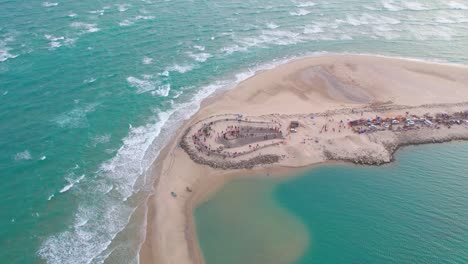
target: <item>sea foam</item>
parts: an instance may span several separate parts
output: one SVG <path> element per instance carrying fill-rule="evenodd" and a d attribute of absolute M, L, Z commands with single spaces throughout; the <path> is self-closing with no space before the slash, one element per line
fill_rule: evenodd
<path fill-rule="evenodd" d="M 376 36 L 382 37 L 388 40 L 390 40 L 395 39 L 400 37 L 400 34 L 396 32 L 395 31 L 393 28 L 388 25 L 376 25 L 372 27 L 372 30 Z"/>
<path fill-rule="evenodd" d="M 424 29 L 418 28 L 414 29 L 410 29 L 410 30 L 415 38 L 419 40 L 426 40 L 430 39 L 435 40 L 443 40 L 447 41 L 452 40 L 455 33 L 453 29 L 445 26 L 439 26 L 435 27 L 428 25 L 430 26 L 425 26 Z"/>
<path fill-rule="evenodd" d="M 200 51 L 204 51 L 205 50 L 205 46 L 199 45 L 195 45 L 192 47 Z"/>
<path fill-rule="evenodd" d="M 318 25 L 307 25 L 304 29 L 304 34 L 312 34 L 321 33 L 325 31 Z"/>
<path fill-rule="evenodd" d="M 97 14 L 101 16 L 104 15 L 105 11 L 106 10 L 100 9 L 102 10 L 95 10 L 87 11 L 91 14 Z"/>
<path fill-rule="evenodd" d="M 359 16 L 347 15 L 346 18 L 346 23 L 353 26 L 369 25 L 370 24 L 378 25 L 385 24 L 389 24 L 393 25 L 402 23 L 401 22 L 401 21 L 395 18 L 378 15 L 373 15 L 366 13 L 364 13 Z"/>
<path fill-rule="evenodd" d="M 158 95 L 163 97 L 167 97 L 169 94 L 171 87 L 171 85 L 170 84 L 167 84 L 159 86 L 157 90 L 153 91 L 152 90 L 152 95 Z"/>
<path fill-rule="evenodd" d="M 97 24 L 92 23 L 78 22 L 74 22 L 70 25 L 72 28 L 81 29 L 83 30 L 82 33 L 91 33 L 100 31 L 100 30 L 97 26 Z"/>
<path fill-rule="evenodd" d="M 192 65 L 180 65 L 176 64 L 167 68 L 166 69 L 167 72 L 174 72 L 185 73 L 190 71 L 194 68 L 193 67 Z"/>
<path fill-rule="evenodd" d="M 265 29 L 260 32 L 254 36 L 251 36 L 240 38 L 233 39 L 237 43 L 232 45 L 221 48 L 220 52 L 224 53 L 226 55 L 230 55 L 236 52 L 242 52 L 247 51 L 251 48 L 256 47 L 267 47 L 271 45 L 293 45 L 304 41 L 305 39 L 301 32 L 295 32 L 287 30 L 269 29 Z"/>
<path fill-rule="evenodd" d="M 126 19 L 124 20 L 120 22 L 119 21 L 119 26 L 123 27 L 133 25 L 134 23 L 134 22 L 128 19 Z"/>
<path fill-rule="evenodd" d="M 248 47 L 242 47 L 236 44 L 235 45 L 227 46 L 220 49 L 220 51 L 226 54 L 226 55 L 230 55 L 236 52 L 247 51 L 248 49 Z"/>
<path fill-rule="evenodd" d="M 87 79 L 86 78 L 83 82 L 83 83 L 87 83 L 87 84 L 95 82 L 97 79 L 92 77 Z"/>
<path fill-rule="evenodd" d="M 439 16 L 436 18 L 436 22 L 442 24 L 448 24 L 457 23 L 456 21 L 452 20 L 447 17 L 443 16 Z"/>
<path fill-rule="evenodd" d="M 291 31 L 283 30 L 263 30 L 261 36 L 260 34 L 260 39 L 262 44 L 288 45 L 292 45 L 303 41 L 303 40 L 300 33 Z"/>
<path fill-rule="evenodd" d="M 123 21 L 119 22 L 119 25 L 123 27 L 126 26 L 130 26 L 134 24 L 136 22 L 140 20 L 151 20 L 155 18 L 154 16 L 147 16 L 139 15 L 134 17 L 125 19 Z"/>
<path fill-rule="evenodd" d="M 58 5 L 58 3 L 56 2 L 43 2 L 42 5 L 44 7 L 53 7 Z"/>
<path fill-rule="evenodd" d="M 129 4 L 116 4 L 117 8 L 119 12 L 124 12 L 128 10 L 131 5 Z"/>
<path fill-rule="evenodd" d="M 50 41 L 49 49 L 51 49 L 51 50 L 56 48 L 61 47 L 61 43 L 58 41 L 56 40 L 60 40 L 64 38 L 63 37 L 59 38 L 53 38 L 55 39 Z"/>
<path fill-rule="evenodd" d="M 302 2 L 295 5 L 298 7 L 311 7 L 316 5 L 316 3 L 309 1 L 307 2 Z"/>
<path fill-rule="evenodd" d="M 173 99 L 175 99 L 179 97 L 179 96 L 183 94 L 183 91 L 175 91 L 175 96 L 174 94 Z"/>
<path fill-rule="evenodd" d="M 156 89 L 156 86 L 154 82 L 150 80 L 149 79 L 148 77 L 152 77 L 151 76 L 147 76 L 147 78 L 144 79 L 140 79 L 132 76 L 128 77 L 127 76 L 127 81 L 129 84 L 131 86 L 135 88 L 136 88 L 136 92 L 139 94 L 148 92 L 152 91 Z"/>
<path fill-rule="evenodd" d="M 68 184 L 64 186 L 60 191 L 59 189 L 59 193 L 64 193 L 70 190 L 76 184 L 80 183 L 81 180 L 84 179 L 85 175 L 82 175 L 75 179 L 67 179 Z"/>
<path fill-rule="evenodd" d="M 101 165 L 96 178 L 89 187 L 85 184 L 79 189 L 87 189 L 88 198 L 83 200 L 76 213 L 73 227 L 50 237 L 42 244 L 38 254 L 49 263 L 101 263 L 111 253 L 106 251 L 111 242 L 115 237 L 128 223 L 130 215 L 134 212 L 134 208 L 126 202 L 129 197 L 136 192 L 134 188 L 137 180 L 143 175 L 159 151 L 155 152 L 149 149 L 152 145 L 154 139 L 158 136 L 174 110 L 166 112 L 159 112 L 157 121 L 144 126 L 131 128 L 128 136 L 123 139 L 123 145 L 118 151 L 115 157 Z M 61 190 L 70 190 L 70 183 Z"/>
<path fill-rule="evenodd" d="M 468 10 L 468 5 L 463 4 L 462 2 L 451 1 L 447 3 L 448 6 L 453 9 Z"/>
<path fill-rule="evenodd" d="M 64 36 L 58 37 L 56 37 L 52 35 L 48 34 L 44 35 L 44 37 L 51 42 L 49 44 L 49 50 L 53 50 L 60 47 L 64 44 L 70 45 L 74 43 L 76 40 L 77 39 L 62 37 Z"/>
<path fill-rule="evenodd" d="M 153 60 L 152 58 L 148 57 L 144 57 L 142 61 L 143 64 L 147 65 L 152 64 Z"/>
<path fill-rule="evenodd" d="M 423 3 L 417 2 L 406 2 L 405 0 L 404 5 L 405 7 L 410 10 L 420 11 L 421 10 L 426 10 L 429 9 L 422 4 Z"/>
<path fill-rule="evenodd" d="M 20 152 L 16 154 L 15 153 L 14 160 L 18 161 L 31 160 L 32 158 L 32 157 L 29 151 L 27 150 Z"/>
<path fill-rule="evenodd" d="M 414 1 L 403 1 L 400 3 L 398 3 L 393 0 L 382 0 L 382 4 L 384 8 L 390 11 L 399 11 L 407 9 L 408 10 L 419 11 L 424 10 L 428 10 L 429 8 L 422 4 L 422 3 Z M 370 8 L 370 10 L 376 10 L 371 8 Z"/>
<path fill-rule="evenodd" d="M 0 62 L 3 62 L 8 60 L 9 59 L 15 58 L 19 55 L 14 55 L 8 52 L 11 51 L 11 48 L 5 47 L 1 47 L 0 45 Z"/>
<path fill-rule="evenodd" d="M 299 9 L 299 10 L 288 13 L 293 16 L 304 16 L 310 14 L 311 12 L 305 9 Z"/>
<path fill-rule="evenodd" d="M 87 127 L 88 125 L 87 114 L 93 112 L 94 112 L 95 109 L 97 105 L 96 103 L 92 103 L 85 106 L 78 107 L 73 109 L 68 112 L 61 114 L 52 120 L 62 128 L 80 128 Z"/>
<path fill-rule="evenodd" d="M 383 7 L 388 10 L 391 11 L 399 11 L 403 9 L 402 7 L 395 3 L 395 1 L 391 0 L 383 0 L 382 3 Z"/>
<path fill-rule="evenodd" d="M 13 49 L 9 47 L 8 48 L 7 44 L 15 40 L 13 37 L 6 37 L 5 39 L 1 40 L 0 41 L 0 62 L 3 62 L 9 60 L 7 59 L 12 59 L 18 57 L 18 55 L 11 54 L 10 51 Z"/>
<path fill-rule="evenodd" d="M 147 170 L 156 158 L 169 137 L 175 133 L 182 121 L 187 119 L 197 112 L 203 99 L 211 95 L 217 90 L 230 87 L 254 75 L 257 70 L 262 70 L 271 68 L 286 61 L 282 60 L 260 66 L 238 74 L 232 79 L 218 81 L 196 89 L 195 87 L 184 91 L 190 94 L 189 101 L 173 104 L 171 109 L 163 112 L 157 112 L 155 120 L 145 125 L 137 127 L 131 127 L 128 134 L 123 140 L 123 144 L 113 158 L 101 164 L 99 169 L 92 181 L 80 183 L 80 195 L 84 195 L 74 217 L 74 224 L 60 233 L 52 235 L 43 241 L 37 254 L 48 263 L 54 264 L 63 263 L 103 263 L 106 258 L 113 250 L 109 246 L 118 233 L 124 229 L 135 210 L 134 206 L 130 205 L 128 198 L 137 193 L 143 191 L 149 195 L 154 177 L 147 174 Z M 67 184 L 62 190 L 73 188 Z M 127 256 L 138 260 L 137 252 L 135 256 Z M 126 264 L 131 260 L 125 260 Z"/>
<path fill-rule="evenodd" d="M 208 53 L 199 53 L 187 52 L 187 55 L 195 60 L 199 62 L 205 62 L 208 58 L 212 57 L 212 55 Z"/>
<path fill-rule="evenodd" d="M 272 22 L 270 22 L 265 25 L 270 29 L 275 29 L 279 27 L 278 25 Z"/>
<path fill-rule="evenodd" d="M 93 147 L 94 147 L 99 144 L 104 144 L 109 142 L 111 138 L 111 135 L 109 134 L 104 134 L 102 135 L 98 135 L 91 137 L 91 139 Z"/>

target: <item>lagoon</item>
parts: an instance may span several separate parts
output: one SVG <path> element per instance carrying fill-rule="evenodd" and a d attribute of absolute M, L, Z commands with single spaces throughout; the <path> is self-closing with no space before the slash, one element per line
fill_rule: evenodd
<path fill-rule="evenodd" d="M 296 263 L 300 264 L 321 263 L 468 263 L 468 142 L 453 142 L 453 143 L 407 147 L 397 153 L 395 162 L 384 166 L 377 167 L 346 165 L 322 165 L 295 176 L 286 178 L 242 179 L 230 182 L 208 201 L 197 208 L 195 212 L 196 227 L 201 248 L 207 263 Z"/>

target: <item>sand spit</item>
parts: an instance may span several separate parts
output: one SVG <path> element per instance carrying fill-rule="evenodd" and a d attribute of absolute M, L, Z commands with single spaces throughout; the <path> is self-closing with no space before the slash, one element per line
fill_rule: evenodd
<path fill-rule="evenodd" d="M 147 233 L 140 254 L 141 263 L 183 264 L 188 263 L 204 263 L 197 241 L 192 212 L 195 207 L 209 197 L 228 180 L 237 177 L 252 177 L 258 175 L 288 175 L 293 171 L 332 160 L 347 161 L 362 164 L 380 164 L 391 161 L 396 150 L 402 145 L 441 142 L 468 138 L 468 126 L 458 114 L 468 110 L 468 67 L 448 65 L 366 55 L 325 55 L 317 57 L 299 59 L 260 73 L 218 96 L 207 100 L 197 114 L 187 121 L 161 153 L 156 163 L 154 194 L 148 201 Z M 289 126 L 293 120 L 299 123 L 295 133 L 291 133 Z M 445 114 L 451 117 L 444 121 Z"/>

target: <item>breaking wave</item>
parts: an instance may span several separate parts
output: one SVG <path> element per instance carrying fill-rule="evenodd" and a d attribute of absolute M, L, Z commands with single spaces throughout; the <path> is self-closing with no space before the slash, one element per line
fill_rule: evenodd
<path fill-rule="evenodd" d="M 152 91 L 156 89 L 156 86 L 154 82 L 150 80 L 146 79 L 141 79 L 131 76 L 129 77 L 127 77 L 127 81 L 132 87 L 136 88 L 136 92 L 139 94 Z"/>
<path fill-rule="evenodd" d="M 310 2 L 305 2 L 299 3 L 295 6 L 299 7 L 311 7 L 316 5 L 316 3 L 312 2 L 308 1 Z"/>
<path fill-rule="evenodd" d="M 174 72 L 185 73 L 190 71 L 195 67 L 191 65 L 180 65 L 176 64 L 167 68 L 166 69 L 167 72 Z"/>
<path fill-rule="evenodd" d="M 299 10 L 292 12 L 290 12 L 290 15 L 295 16 L 304 16 L 310 14 L 311 12 L 305 9 L 299 9 Z"/>
<path fill-rule="evenodd" d="M 85 175 L 82 175 L 76 179 L 66 179 L 68 183 L 68 184 L 64 186 L 60 191 L 59 189 L 59 193 L 64 193 L 68 191 L 72 188 L 75 186 L 73 185 L 80 183 L 80 181 L 84 179 Z"/>
<path fill-rule="evenodd" d="M 167 97 L 169 94 L 171 88 L 170 84 L 166 84 L 158 87 L 158 89 L 152 92 L 152 95 L 158 95 L 163 97 Z"/>
<path fill-rule="evenodd" d="M 205 62 L 208 58 L 212 57 L 212 55 L 208 53 L 197 53 L 187 52 L 187 55 L 192 58 L 196 61 L 201 62 Z"/>
<path fill-rule="evenodd" d="M 52 35 L 48 34 L 44 35 L 44 37 L 51 42 L 49 44 L 49 50 L 53 50 L 60 47 L 64 44 L 68 45 L 73 44 L 76 40 L 77 39 L 67 38 L 62 36 L 60 37 L 56 37 Z"/>
<path fill-rule="evenodd" d="M 157 157 L 170 136 L 177 130 L 183 120 L 187 119 L 197 112 L 203 100 L 218 90 L 228 88 L 252 76 L 258 71 L 272 68 L 289 60 L 285 59 L 262 65 L 237 74 L 232 78 L 215 82 L 197 89 L 193 87 L 186 90 L 187 96 L 185 102 L 173 104 L 171 109 L 163 112 L 159 111 L 154 119 L 146 125 L 130 128 L 128 135 L 123 140 L 123 144 L 112 159 L 102 163 L 93 181 L 83 181 L 84 175 L 74 180 L 72 178 L 59 192 L 64 193 L 72 189 L 76 184 L 80 183 L 80 191 L 71 193 L 80 198 L 80 205 L 74 216 L 74 224 L 62 232 L 51 236 L 46 239 L 38 252 L 39 256 L 49 263 L 101 263 L 111 254 L 114 249 L 110 247 L 112 240 L 126 227 L 136 207 L 128 201 L 131 196 L 151 188 L 153 177 L 147 174 L 148 169 Z M 138 250 L 136 250 L 124 263 L 137 262 Z M 52 199 L 55 195 L 50 195 L 48 200 Z M 176 96 L 182 96 L 180 91 Z M 164 89 L 163 94 L 169 93 Z"/>
<path fill-rule="evenodd" d="M 12 49 L 6 45 L 9 44 L 7 43 L 14 41 L 14 38 L 12 37 L 8 37 L 0 41 L 0 62 L 3 62 L 8 60 L 9 59 L 15 58 L 19 56 L 17 55 L 11 54 L 10 52 Z"/>
<path fill-rule="evenodd" d="M 100 31 L 100 29 L 96 26 L 98 25 L 93 23 L 77 22 L 73 22 L 70 26 L 73 28 L 79 29 L 83 30 L 82 33 L 91 33 Z"/>

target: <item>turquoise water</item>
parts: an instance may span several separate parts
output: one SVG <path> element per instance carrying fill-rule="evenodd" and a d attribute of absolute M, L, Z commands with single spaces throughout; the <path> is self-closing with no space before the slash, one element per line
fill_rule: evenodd
<path fill-rule="evenodd" d="M 196 221 L 201 247 L 208 263 L 289 263 L 305 264 L 318 263 L 468 263 L 468 257 L 468 143 L 455 142 L 439 145 L 430 145 L 405 148 L 398 153 L 395 163 L 379 167 L 370 167 L 346 165 L 328 165 L 318 167 L 290 179 L 239 180 L 227 185 L 209 201 L 196 209 Z M 286 261 L 279 258 L 269 259 L 260 252 L 274 254 L 289 252 L 294 259 Z M 295 248 L 300 248 L 303 242 L 305 250 L 291 251 L 290 242 L 295 241 L 306 233 L 306 242 L 298 241 Z M 262 223 L 258 226 L 271 226 L 277 228 L 258 228 L 254 223 L 258 217 Z M 257 256 L 251 253 L 245 254 L 245 249 L 256 250 Z M 235 214 L 243 217 L 232 218 Z M 241 251 L 236 245 L 242 245 Z"/>
<path fill-rule="evenodd" d="M 109 262 L 136 263 L 141 236 L 136 236 L 144 221 L 138 218 L 131 227 L 127 224 L 138 206 L 151 192 L 152 177 L 148 177 L 151 162 L 157 157 L 158 152 L 180 123 L 196 111 L 201 100 L 219 89 L 230 86 L 254 74 L 256 70 L 270 67 L 291 58 L 325 52 L 371 53 L 468 64 L 468 2 L 459 0 L 447 1 L 350 1 L 227 1 L 87 0 L 78 1 L 64 0 L 34 1 L 0 0 L 0 181 L 0 259 L 12 263 L 96 263 Z"/>

